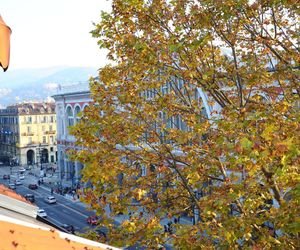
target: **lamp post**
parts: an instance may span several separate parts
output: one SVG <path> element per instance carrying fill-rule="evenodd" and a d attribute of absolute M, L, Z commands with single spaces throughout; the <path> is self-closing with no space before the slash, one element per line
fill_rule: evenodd
<path fill-rule="evenodd" d="M 43 161 L 43 152 L 44 148 L 42 148 L 41 142 L 39 145 L 39 156 L 40 160 L 39 158 L 40 164 L 40 170 L 43 170 L 43 163 L 42 165 Z"/>
<path fill-rule="evenodd" d="M 10 55 L 10 40 L 11 30 L 5 23 L 0 14 L 0 66 L 4 69 L 2 70 L 6 71 L 9 65 Z"/>

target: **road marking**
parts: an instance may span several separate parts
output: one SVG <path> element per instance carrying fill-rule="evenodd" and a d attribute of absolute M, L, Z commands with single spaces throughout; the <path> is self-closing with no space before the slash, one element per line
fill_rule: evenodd
<path fill-rule="evenodd" d="M 59 221 L 55 219 L 48 216 L 48 218 L 56 222 L 57 223 L 59 223 L 56 225 L 63 225 L 62 222 Z"/>
<path fill-rule="evenodd" d="M 90 217 L 76 210 L 61 203 L 58 204 L 66 208 L 71 210 L 76 213 L 86 218 Z"/>

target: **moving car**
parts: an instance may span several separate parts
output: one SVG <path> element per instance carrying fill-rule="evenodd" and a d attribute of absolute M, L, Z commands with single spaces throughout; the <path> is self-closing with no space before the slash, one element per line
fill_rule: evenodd
<path fill-rule="evenodd" d="M 13 183 L 9 183 L 9 188 L 12 189 L 16 189 L 16 185 Z"/>
<path fill-rule="evenodd" d="M 47 214 L 44 209 L 39 208 L 37 212 L 37 215 L 43 218 L 46 218 L 47 216 Z"/>
<path fill-rule="evenodd" d="M 16 186 L 21 185 L 22 185 L 22 182 L 21 181 L 17 179 L 16 181 L 15 179 L 15 185 L 18 185 Z"/>
<path fill-rule="evenodd" d="M 33 194 L 25 194 L 24 196 L 26 200 L 30 201 L 31 202 L 35 202 L 35 198 Z"/>
<path fill-rule="evenodd" d="M 33 189 L 38 189 L 38 185 L 36 184 L 29 184 L 28 187 L 30 189 L 35 190 Z"/>
<path fill-rule="evenodd" d="M 95 216 L 90 216 L 86 219 L 87 223 L 91 224 L 92 225 L 97 225 L 99 221 L 99 217 L 94 215 Z"/>
<path fill-rule="evenodd" d="M 20 175 L 19 178 L 19 180 L 24 180 L 25 178 L 25 176 L 24 175 Z"/>
<path fill-rule="evenodd" d="M 23 174 L 26 170 L 23 168 L 19 168 L 19 173 Z"/>
<path fill-rule="evenodd" d="M 3 179 L 6 180 L 10 179 L 10 175 L 5 175 L 7 174 L 3 175 Z"/>
<path fill-rule="evenodd" d="M 49 204 L 53 204 L 57 202 L 54 196 L 48 196 L 46 197 L 45 197 L 44 201 Z"/>
<path fill-rule="evenodd" d="M 65 229 L 67 231 L 73 234 L 75 233 L 75 229 L 73 225 L 63 224 L 61 227 Z"/>

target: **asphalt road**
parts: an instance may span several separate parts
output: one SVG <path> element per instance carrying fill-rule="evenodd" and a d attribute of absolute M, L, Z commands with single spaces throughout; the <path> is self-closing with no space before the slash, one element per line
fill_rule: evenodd
<path fill-rule="evenodd" d="M 53 196 L 56 198 L 57 202 L 56 204 L 49 204 L 44 201 L 44 197 L 51 195 L 50 190 L 42 186 L 35 190 L 28 189 L 28 184 L 33 183 L 37 183 L 36 177 L 29 175 L 27 170 L 25 173 L 25 179 L 21 181 L 22 185 L 17 186 L 15 191 L 20 194 L 24 196 L 26 194 L 33 194 L 35 197 L 35 203 L 39 208 L 43 208 L 46 212 L 48 216 L 47 219 L 55 224 L 60 226 L 64 224 L 73 225 L 76 231 L 83 233 L 88 229 L 93 227 L 86 222 L 87 217 L 95 213 L 87 210 L 84 205 L 79 202 L 75 202 L 71 201 L 60 195 L 54 193 Z M 18 168 L 16 167 L 12 169 L 12 175 L 9 167 L 0 167 L 0 183 L 1 183 L 7 186 L 11 182 L 18 178 L 17 172 Z M 3 180 L 3 174 L 11 174 L 11 180 Z"/>

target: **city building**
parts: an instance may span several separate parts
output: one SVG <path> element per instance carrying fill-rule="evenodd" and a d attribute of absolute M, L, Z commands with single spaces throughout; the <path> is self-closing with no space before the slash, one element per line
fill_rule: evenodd
<path fill-rule="evenodd" d="M 8 164 L 23 165 L 41 164 L 41 169 L 43 163 L 55 163 L 57 160 L 56 133 L 56 126 L 55 105 L 54 103 L 36 102 L 37 103 L 23 103 L 12 105 L 0 110 L 0 160 Z"/>
<path fill-rule="evenodd" d="M 55 101 L 57 120 L 57 140 L 58 160 L 57 165 L 59 173 L 59 176 L 62 182 L 67 181 L 71 181 L 72 185 L 74 185 L 78 183 L 81 177 L 81 169 L 83 168 L 83 164 L 79 162 L 73 162 L 68 156 L 68 150 L 75 148 L 75 138 L 69 134 L 68 127 L 75 125 L 80 119 L 78 114 L 83 111 L 86 106 L 91 102 L 89 87 L 88 82 L 80 82 L 78 83 L 70 84 L 58 87 L 57 92 L 53 97 Z"/>

